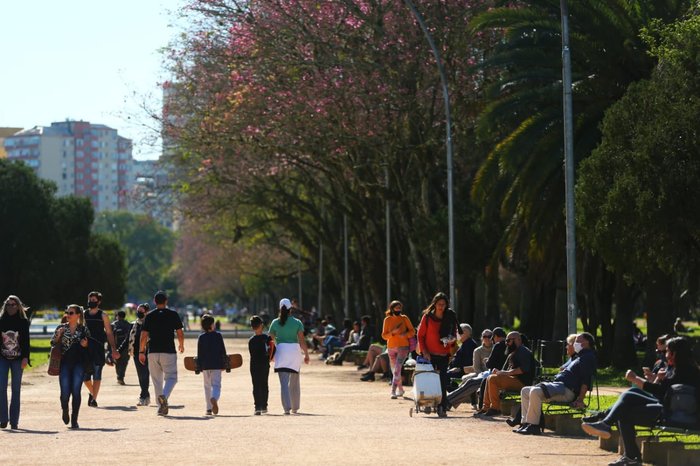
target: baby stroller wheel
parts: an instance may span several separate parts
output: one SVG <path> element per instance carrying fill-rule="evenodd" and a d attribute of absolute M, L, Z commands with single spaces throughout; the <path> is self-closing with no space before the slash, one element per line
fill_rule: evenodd
<path fill-rule="evenodd" d="M 441 405 L 437 407 L 437 415 L 442 418 L 447 416 L 446 412 L 443 406 L 442 407 Z"/>
<path fill-rule="evenodd" d="M 433 409 L 429 406 L 428 406 L 424 408 L 424 412 L 428 415 L 431 414 L 432 410 Z"/>

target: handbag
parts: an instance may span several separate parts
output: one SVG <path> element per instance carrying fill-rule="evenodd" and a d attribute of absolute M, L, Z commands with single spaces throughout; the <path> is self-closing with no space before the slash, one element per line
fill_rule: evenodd
<path fill-rule="evenodd" d="M 61 361 L 62 357 L 61 345 L 56 345 L 51 347 L 49 359 L 49 363 L 47 373 L 51 376 L 58 376 L 60 372 Z"/>

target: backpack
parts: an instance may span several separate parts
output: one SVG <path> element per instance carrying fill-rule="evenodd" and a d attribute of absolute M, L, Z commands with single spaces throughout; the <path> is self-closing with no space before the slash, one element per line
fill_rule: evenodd
<path fill-rule="evenodd" d="M 696 394 L 696 388 L 690 385 L 680 384 L 673 384 L 668 390 L 666 397 L 666 401 L 665 405 L 668 409 L 668 413 L 666 417 L 666 421 L 671 424 L 682 425 L 695 425 L 698 421 L 698 410 Z"/>

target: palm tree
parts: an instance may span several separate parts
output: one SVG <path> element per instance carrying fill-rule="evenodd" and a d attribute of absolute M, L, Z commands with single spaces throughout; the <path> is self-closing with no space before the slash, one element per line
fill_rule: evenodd
<path fill-rule="evenodd" d="M 480 167 L 472 188 L 472 196 L 481 205 L 486 216 L 498 216 L 503 223 L 501 242 L 494 255 L 503 257 L 508 264 L 527 273 L 532 286 L 544 292 L 555 292 L 554 283 L 564 264 L 564 199 L 560 11 L 559 0 L 528 0 L 519 7 L 500 7 L 479 15 L 473 23 L 476 32 L 503 32 L 503 40 L 492 50 L 487 51 L 482 66 L 488 81 L 484 89 L 486 105 L 479 118 L 478 133 L 481 138 L 493 141 L 490 153 Z M 582 0 L 570 2 L 570 19 L 572 62 L 575 157 L 577 163 L 588 156 L 601 139 L 599 125 L 607 108 L 621 98 L 630 83 L 649 76 L 654 64 L 640 36 L 640 30 L 656 18 L 665 21 L 677 18 L 687 11 L 691 2 L 682 0 L 665 0 L 656 2 L 619 0 Z M 542 299 L 553 306 L 553 300 L 540 297 L 540 306 Z"/>

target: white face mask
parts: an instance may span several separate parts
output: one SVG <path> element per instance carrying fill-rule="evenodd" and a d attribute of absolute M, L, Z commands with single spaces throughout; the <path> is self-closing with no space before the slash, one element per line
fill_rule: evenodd
<path fill-rule="evenodd" d="M 576 353 L 578 353 L 583 349 L 583 345 L 582 344 L 578 342 L 574 342 L 573 346 Z"/>

